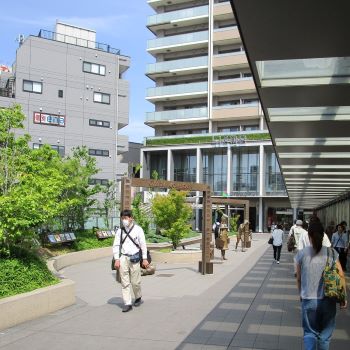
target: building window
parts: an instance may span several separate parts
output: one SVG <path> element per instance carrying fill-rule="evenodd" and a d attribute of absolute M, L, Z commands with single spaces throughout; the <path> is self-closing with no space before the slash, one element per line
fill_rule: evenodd
<path fill-rule="evenodd" d="M 107 186 L 109 182 L 109 180 L 107 179 L 102 179 L 90 178 L 88 181 L 89 185 L 98 185 Z"/>
<path fill-rule="evenodd" d="M 232 126 L 230 127 L 224 127 L 218 128 L 218 132 L 239 132 L 240 130 L 240 126 Z"/>
<path fill-rule="evenodd" d="M 95 92 L 94 91 L 93 100 L 95 103 L 110 104 L 110 94 Z"/>
<path fill-rule="evenodd" d="M 50 145 L 50 146 L 53 150 L 57 151 L 60 156 L 63 157 L 65 156 L 65 147 L 63 146 L 54 145 Z M 44 144 L 33 143 L 33 149 L 38 149 L 42 147 L 43 145 Z"/>
<path fill-rule="evenodd" d="M 110 127 L 110 122 L 108 121 L 99 120 L 93 119 L 89 119 L 89 125 L 92 126 L 108 128 Z"/>
<path fill-rule="evenodd" d="M 259 130 L 259 125 L 245 125 L 247 126 L 243 126 L 243 130 L 246 131 L 250 131 Z"/>
<path fill-rule="evenodd" d="M 87 62 L 84 61 L 83 64 L 83 71 L 89 73 L 93 74 L 102 75 L 104 76 L 106 73 L 106 66 L 98 64 Z"/>
<path fill-rule="evenodd" d="M 63 90 L 58 90 L 58 96 L 59 98 L 63 98 Z"/>
<path fill-rule="evenodd" d="M 35 93 L 40 94 L 42 94 L 42 83 L 40 82 L 33 81 L 27 80 L 23 80 L 23 91 Z"/>
<path fill-rule="evenodd" d="M 240 100 L 228 100 L 226 101 L 218 101 L 218 104 L 216 105 L 221 106 L 225 106 L 238 105 L 240 104 Z"/>
<path fill-rule="evenodd" d="M 94 149 L 89 149 L 89 155 L 96 156 L 109 157 L 109 152 L 108 150 Z"/>

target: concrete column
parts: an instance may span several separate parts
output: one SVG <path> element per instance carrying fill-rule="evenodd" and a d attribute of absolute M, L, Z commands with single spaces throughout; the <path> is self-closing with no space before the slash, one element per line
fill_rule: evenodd
<path fill-rule="evenodd" d="M 264 147 L 265 146 L 261 145 L 259 147 L 259 195 L 262 196 L 264 195 L 264 188 L 265 190 L 264 181 L 264 174 L 265 170 L 264 157 Z"/>
<path fill-rule="evenodd" d="M 203 179 L 202 176 L 203 171 L 202 164 L 202 153 L 200 148 L 198 147 L 196 150 L 196 181 L 197 183 L 201 183 Z M 195 221 L 196 231 L 199 231 L 200 218 L 199 217 L 199 211 L 198 207 L 199 205 L 201 192 L 197 191 L 196 192 L 196 212 Z"/>
<path fill-rule="evenodd" d="M 226 192 L 229 194 L 227 195 L 231 195 L 232 179 L 232 149 L 229 145 L 228 147 L 227 150 L 227 187 Z"/>
<path fill-rule="evenodd" d="M 297 221 L 297 208 L 293 208 L 293 223 L 296 219 Z"/>
<path fill-rule="evenodd" d="M 259 198 L 259 202 L 258 206 L 259 205 L 258 224 L 258 232 L 263 232 L 264 229 L 263 224 L 263 198 L 261 197 Z"/>
<path fill-rule="evenodd" d="M 174 179 L 174 166 L 173 153 L 171 149 L 168 149 L 167 154 L 167 180 L 169 181 L 173 181 Z"/>

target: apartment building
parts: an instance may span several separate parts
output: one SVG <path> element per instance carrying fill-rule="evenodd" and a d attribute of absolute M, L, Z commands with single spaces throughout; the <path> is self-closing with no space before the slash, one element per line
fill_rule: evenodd
<path fill-rule="evenodd" d="M 12 72 L 0 72 L 0 107 L 7 107 L 15 103 L 20 104 L 26 117 L 24 132 L 31 135 L 31 147 L 38 148 L 47 143 L 63 156 L 69 154 L 74 146 L 87 146 L 90 155 L 95 157 L 100 171 L 91 182 L 104 185 L 110 180 L 116 180 L 118 175 L 126 173 L 129 165 L 117 162 L 118 154 L 128 151 L 128 138 L 118 134 L 118 130 L 127 125 L 129 118 L 129 83 L 123 77 L 130 64 L 130 58 L 109 45 L 97 42 L 95 31 L 63 23 L 57 21 L 55 31 L 40 30 L 39 35 L 21 38 Z"/>
<path fill-rule="evenodd" d="M 273 221 L 286 222 L 289 226 L 298 213 L 291 209 L 277 161 L 259 102 L 258 97 L 229 0 L 147 0 L 155 13 L 147 18 L 147 28 L 156 36 L 147 42 L 147 51 L 153 57 L 155 62 L 147 65 L 146 73 L 155 86 L 147 89 L 146 99 L 154 104 L 154 111 L 147 113 L 145 123 L 155 129 L 155 136 L 147 138 L 141 153 L 142 177 L 149 178 L 156 171 L 160 178 L 169 180 L 203 182 L 211 185 L 214 196 L 250 199 L 250 220 L 255 231 L 266 231 Z M 239 213 L 243 221 L 243 211 L 239 208 L 229 208 L 230 213 Z"/>

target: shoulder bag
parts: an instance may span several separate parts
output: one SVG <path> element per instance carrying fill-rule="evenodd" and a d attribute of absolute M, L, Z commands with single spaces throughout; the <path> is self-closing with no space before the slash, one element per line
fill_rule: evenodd
<path fill-rule="evenodd" d="M 340 303 L 344 303 L 346 299 L 346 291 L 342 279 L 339 274 L 339 271 L 336 264 L 334 257 L 334 250 L 331 248 L 327 248 L 327 260 L 325 268 L 323 273 L 324 287 L 324 293 L 326 297 L 336 299 L 336 301 Z M 332 262 L 329 261 L 330 251 L 332 252 Z"/>
<path fill-rule="evenodd" d="M 294 229 L 292 232 L 292 233 L 287 242 L 287 248 L 288 252 L 292 252 L 295 248 L 296 242 L 294 233 Z"/>

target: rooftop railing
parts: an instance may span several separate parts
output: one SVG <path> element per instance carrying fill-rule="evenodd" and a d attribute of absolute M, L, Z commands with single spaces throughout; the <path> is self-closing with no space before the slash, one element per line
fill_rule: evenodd
<path fill-rule="evenodd" d="M 78 46 L 84 47 L 101 51 L 117 55 L 121 54 L 120 50 L 112 47 L 108 44 L 96 42 L 81 38 L 75 37 L 46 30 L 41 29 L 39 32 L 38 37 L 46 39 L 55 41 L 62 42 Z"/>

